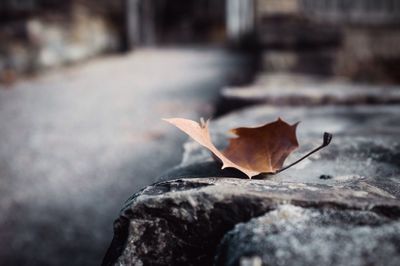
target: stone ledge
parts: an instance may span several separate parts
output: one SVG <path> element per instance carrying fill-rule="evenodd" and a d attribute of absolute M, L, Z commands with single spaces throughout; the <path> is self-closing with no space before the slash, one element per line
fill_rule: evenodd
<path fill-rule="evenodd" d="M 277 105 L 313 105 L 336 104 L 346 105 L 363 104 L 375 104 L 396 103 L 400 103 L 400 90 L 399 86 L 369 85 L 358 84 L 336 78 L 322 78 L 317 76 L 282 73 L 271 73 L 258 76 L 255 82 L 251 85 L 240 87 L 231 87 L 225 88 L 222 92 L 222 96 L 229 100 L 243 101 L 250 103 L 265 103 Z"/>
<path fill-rule="evenodd" d="M 115 224 L 114 240 L 102 265 L 213 265 L 236 265 L 243 259 L 254 263 L 269 264 L 278 261 L 277 257 L 264 257 L 260 255 L 267 251 L 258 249 L 252 243 L 255 257 L 246 258 L 247 254 L 235 252 L 236 256 L 231 256 L 230 250 L 242 250 L 240 243 L 232 243 L 231 239 L 241 238 L 240 232 L 243 228 L 244 242 L 249 238 L 256 237 L 251 228 L 259 228 L 266 237 L 269 231 L 262 231 L 253 219 L 263 219 L 289 204 L 307 217 L 318 216 L 322 218 L 331 213 L 346 218 L 335 224 L 317 224 L 323 240 L 320 246 L 336 244 L 329 241 L 331 235 L 323 235 L 325 229 L 334 226 L 332 237 L 343 242 L 344 233 L 349 232 L 355 238 L 350 238 L 349 243 L 355 243 L 357 232 L 366 228 L 353 226 L 355 220 L 371 229 L 371 238 L 362 235 L 363 240 L 378 243 L 383 238 L 391 239 L 393 228 L 389 223 L 398 223 L 400 217 L 399 146 L 398 138 L 400 127 L 398 116 L 400 106 L 352 106 L 348 107 L 340 106 L 306 108 L 302 107 L 278 108 L 263 106 L 257 106 L 222 117 L 211 124 L 212 137 L 218 147 L 223 148 L 227 130 L 239 126 L 252 126 L 275 120 L 279 116 L 292 123 L 304 118 L 298 129 L 300 149 L 287 159 L 289 163 L 320 143 L 323 131 L 333 132 L 334 138 L 330 146 L 303 163 L 276 175 L 258 176 L 256 180 L 242 179 L 243 175 L 234 169 L 221 170 L 219 164 L 213 161 L 209 153 L 191 140 L 186 144 L 184 158 L 181 165 L 162 175 L 159 182 L 136 193 L 128 200 Z M 283 226 L 276 238 L 301 241 L 310 230 L 307 226 L 298 234 L 285 230 L 291 226 L 290 218 L 279 221 Z M 302 261 L 307 260 L 303 253 L 300 257 L 292 256 L 298 251 L 292 246 L 287 257 Z M 383 221 L 375 228 L 373 223 L 361 222 L 360 216 Z M 379 249 L 381 258 L 388 254 L 395 258 L 399 257 L 397 253 L 389 253 L 384 249 Z M 307 265 L 321 265 L 317 257 L 310 261 Z M 363 253 L 363 248 L 356 244 L 352 246 Z M 307 254 L 313 250 L 311 246 L 306 248 Z M 232 263 L 225 258 L 233 257 Z M 276 244 L 268 242 L 265 246 Z M 358 265 L 366 265 L 359 261 Z M 370 258 L 376 263 L 376 258 Z M 283 237 L 287 232 L 288 238 Z"/>
<path fill-rule="evenodd" d="M 246 261 L 252 265 L 292 265 L 294 261 L 297 266 L 320 265 L 397 265 L 400 258 L 400 236 L 398 232 L 400 228 L 400 222 L 394 222 L 368 211 L 358 211 L 323 209 L 306 209 L 289 205 L 282 205 L 275 210 L 249 222 L 236 225 L 234 229 L 226 234 L 220 245 L 215 265 L 231 266 L 236 265 L 247 265 Z"/>
<path fill-rule="evenodd" d="M 307 208 L 312 208 L 342 210 L 369 210 L 383 217 L 394 219 L 400 217 L 400 202 L 392 197 L 387 197 L 372 190 L 366 192 L 362 183 L 357 181 L 347 184 L 338 186 L 332 185 L 310 184 L 264 180 L 249 180 L 234 178 L 196 178 L 192 179 L 181 179 L 163 182 L 150 186 L 136 194 L 127 203 L 122 211 L 114 237 L 119 243 L 114 245 L 108 253 L 115 255 L 106 257 L 104 265 L 212 265 L 216 249 L 222 237 L 238 223 L 244 222 L 275 209 L 281 204 L 291 204 Z M 117 262 L 111 260 L 118 257 Z M 122 255 L 118 254 L 122 249 Z"/>

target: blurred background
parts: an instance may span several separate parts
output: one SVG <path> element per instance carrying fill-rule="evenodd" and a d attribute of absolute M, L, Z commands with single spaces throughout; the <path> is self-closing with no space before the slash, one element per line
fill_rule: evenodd
<path fill-rule="evenodd" d="M 343 98 L 332 95 L 317 103 L 322 105 L 334 100 L 349 105 L 346 91 L 350 83 L 374 92 L 352 100 L 370 103 L 399 103 L 398 88 L 388 96 L 378 97 L 385 87 L 396 88 L 400 80 L 400 0 L 176 0 L 0 0 L 0 240 L 0 265 L 99 265 L 112 236 L 112 225 L 124 200 L 139 189 L 154 182 L 161 173 L 180 162 L 185 137 L 163 123 L 160 118 L 173 116 L 197 119 L 201 116 L 215 117 L 267 99 L 250 84 L 265 88 L 272 84 L 291 87 L 287 100 L 291 103 L 316 104 L 303 98 L 293 99 L 293 90 L 299 92 L 310 84 L 315 84 L 327 91 L 335 91 L 340 86 L 346 86 Z"/>

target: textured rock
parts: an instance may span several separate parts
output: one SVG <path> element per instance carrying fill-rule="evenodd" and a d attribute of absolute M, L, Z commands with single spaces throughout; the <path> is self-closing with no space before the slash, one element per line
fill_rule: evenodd
<path fill-rule="evenodd" d="M 227 130 L 239 126 L 252 126 L 275 120 L 279 116 L 291 123 L 304 119 L 298 128 L 300 147 L 288 160 L 287 165 L 320 144 L 323 131 L 333 132 L 334 138 L 330 146 L 296 166 L 276 175 L 258 176 L 256 180 L 240 179 L 243 175 L 233 169 L 220 170 L 220 165 L 214 162 L 208 152 L 192 141 L 186 142 L 184 158 L 181 165 L 161 176 L 160 182 L 137 193 L 127 202 L 116 222 L 114 240 L 103 265 L 212 265 L 218 245 L 226 233 L 239 224 L 261 216 L 269 217 L 286 210 L 281 205 L 289 204 L 306 209 L 295 208 L 287 215 L 300 217 L 298 228 L 282 216 L 279 236 L 271 236 L 272 240 L 263 247 L 279 250 L 288 248 L 288 253 L 283 254 L 287 264 L 280 264 L 279 256 L 262 257 L 266 250 L 260 250 L 249 244 L 256 252 L 249 254 L 240 252 L 248 241 L 246 237 L 253 239 L 254 233 L 251 228 L 257 228 L 257 220 L 237 227 L 223 240 L 217 262 L 221 265 L 261 265 L 267 261 L 283 265 L 289 265 L 298 260 L 300 265 L 348 265 L 335 255 L 340 247 L 336 242 L 347 243 L 346 252 L 355 249 L 354 259 L 348 252 L 343 257 L 347 259 L 351 257 L 353 265 L 364 265 L 360 254 L 376 250 L 375 254 L 366 257 L 372 264 L 387 256 L 383 261 L 390 265 L 390 258 L 398 256 L 396 246 L 390 242 L 398 239 L 392 235 L 399 227 L 394 223 L 400 216 L 400 145 L 397 139 L 400 133 L 399 106 L 355 106 L 351 107 L 279 108 L 259 106 L 225 116 L 211 123 L 212 137 L 218 147 L 223 148 L 226 144 Z M 294 244 L 301 242 L 308 234 L 312 236 L 304 249 Z M 232 244 L 231 240 L 241 236 L 242 227 L 244 236 L 242 243 Z M 389 247 L 382 247 L 377 244 L 387 239 Z M 306 227 L 310 220 L 318 230 L 313 234 L 313 227 Z M 310 255 L 319 246 L 324 253 Z M 368 246 L 360 241 L 367 241 Z"/>
<path fill-rule="evenodd" d="M 305 104 L 309 105 L 336 104 L 385 103 L 389 103 L 400 102 L 400 91 L 398 86 L 371 85 L 351 83 L 347 81 L 338 79 L 330 79 L 313 76 L 309 76 L 283 73 L 276 73 L 274 74 L 268 74 L 260 75 L 252 85 L 241 87 L 235 87 L 225 88 L 222 92 L 223 97 L 229 100 L 239 100 L 251 102 L 261 102 L 278 105 L 287 104 Z M 298 62 L 294 59 L 285 58 L 284 63 L 293 60 Z"/>
<path fill-rule="evenodd" d="M 253 180 L 233 178 L 197 178 L 193 179 L 181 179 L 159 183 L 148 187 L 133 196 L 126 204 L 122 211 L 121 216 L 116 223 L 114 241 L 105 259 L 104 265 L 112 265 L 117 258 L 116 265 L 211 265 L 218 244 L 225 233 L 233 228 L 235 224 L 247 221 L 274 209 L 281 204 L 291 204 L 304 207 L 313 207 L 333 209 L 368 210 L 387 217 L 393 218 L 400 217 L 400 202 L 385 194 L 380 193 L 380 189 L 365 191 L 363 181 L 355 181 L 348 185 L 332 185 L 310 184 L 264 180 Z"/>
<path fill-rule="evenodd" d="M 321 107 L 307 108 L 299 107 L 277 108 L 265 106 L 260 106 L 227 115 L 211 123 L 212 137 L 217 146 L 222 148 L 226 145 L 227 131 L 238 126 L 252 126 L 275 120 L 279 116 L 291 123 L 302 120 L 298 127 L 298 136 L 300 147 L 287 160 L 286 165 L 296 160 L 322 142 L 322 133 L 326 131 L 333 134 L 332 143 L 326 148 L 295 166 L 278 174 L 269 176 L 269 180 L 292 182 L 316 183 L 325 184 L 348 184 L 356 180 L 365 182 L 366 190 L 369 185 L 380 188 L 382 193 L 388 193 L 396 197 L 400 198 L 400 143 L 398 139 L 400 132 L 399 106 L 393 106 Z M 162 176 L 159 180 L 166 180 L 179 177 L 205 177 L 208 172 L 215 176 L 241 176 L 233 170 L 219 171 L 219 165 L 214 163 L 208 152 L 194 142 L 190 141 L 185 144 L 185 152 L 181 165 Z"/>
<path fill-rule="evenodd" d="M 353 266 L 370 265 L 397 265 L 400 260 L 400 222 L 394 222 L 368 211 L 330 210 L 305 209 L 291 205 L 283 205 L 275 210 L 261 217 L 252 219 L 250 222 L 239 224 L 225 236 L 220 246 L 215 265 L 243 265 L 244 260 L 258 260 L 259 265 L 291 265 L 295 264 L 300 266 L 321 265 L 331 266 L 336 265 L 349 265 Z"/>

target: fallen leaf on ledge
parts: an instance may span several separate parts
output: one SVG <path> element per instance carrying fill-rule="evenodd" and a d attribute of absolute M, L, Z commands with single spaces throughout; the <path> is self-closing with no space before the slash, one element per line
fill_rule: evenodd
<path fill-rule="evenodd" d="M 279 118 L 277 121 L 253 128 L 242 127 L 233 129 L 230 131 L 238 137 L 230 138 L 228 147 L 223 151 L 219 151 L 212 142 L 209 131 L 209 121 L 197 123 L 191 120 L 179 118 L 172 118 L 170 119 L 164 119 L 187 134 L 197 142 L 212 152 L 222 163 L 222 169 L 230 167 L 238 169 L 250 178 L 262 173 L 275 173 L 282 169 L 284 162 L 288 155 L 298 147 L 298 142 L 296 136 L 296 128 L 298 123 L 290 125 Z"/>

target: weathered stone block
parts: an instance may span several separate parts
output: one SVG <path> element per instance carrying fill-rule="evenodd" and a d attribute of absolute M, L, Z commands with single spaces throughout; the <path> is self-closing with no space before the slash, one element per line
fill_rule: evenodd
<path fill-rule="evenodd" d="M 300 266 L 319 265 L 331 266 L 336 265 L 389 265 L 396 266 L 400 258 L 400 236 L 398 232 L 400 228 L 400 222 L 395 222 L 369 211 L 339 210 L 323 209 L 306 209 L 289 205 L 283 205 L 263 216 L 253 219 L 249 222 L 236 225 L 234 229 L 226 234 L 220 246 L 215 265 L 243 265 L 244 261 L 252 260 L 255 265 L 291 265 L 295 264 Z"/>
<path fill-rule="evenodd" d="M 259 106 L 224 116 L 211 124 L 212 137 L 218 147 L 223 148 L 226 144 L 227 130 L 239 126 L 253 126 L 274 120 L 279 116 L 291 123 L 304 119 L 298 129 L 300 148 L 289 158 L 288 164 L 319 144 L 322 132 L 327 131 L 335 134 L 332 143 L 325 150 L 294 167 L 276 175 L 261 175 L 252 180 L 244 179 L 241 173 L 232 169 L 220 170 L 220 166 L 202 147 L 191 141 L 186 144 L 184 158 L 181 165 L 160 177 L 161 182 L 148 187 L 137 193 L 127 201 L 116 224 L 114 240 L 103 265 L 212 265 L 220 241 L 224 238 L 217 257 L 217 265 L 236 265 L 240 262 L 279 265 L 282 261 L 291 264 L 296 260 L 301 265 L 346 265 L 344 259 L 355 265 L 367 265 L 366 261 L 376 265 L 380 260 L 390 265 L 399 255 L 396 243 L 397 239 L 398 221 L 400 217 L 400 152 L 398 138 L 400 127 L 398 116 L 400 106 L 317 107 L 313 108 L 296 107 L 278 108 L 267 106 Z M 341 244 L 347 244 L 343 260 L 335 255 Z M 326 247 L 322 256 L 313 253 L 317 246 Z M 259 249 L 256 242 L 260 238 L 255 232 L 266 237 Z M 301 243 L 307 236 L 311 236 L 302 248 L 292 243 Z M 388 247 L 382 247 L 377 244 L 387 239 Z M 278 254 L 281 249 L 288 249 L 283 258 Z M 361 255 L 372 250 L 377 252 L 366 257 Z M 293 210 L 286 215 L 285 207 Z M 354 249 L 354 256 L 347 252 Z M 240 243 L 231 243 L 240 238 Z M 372 245 L 365 247 L 364 241 Z M 272 251 L 268 256 L 261 255 Z M 239 223 L 246 223 L 235 227 Z"/>
<path fill-rule="evenodd" d="M 216 249 L 222 237 L 238 223 L 247 221 L 275 209 L 281 204 L 291 204 L 307 208 L 331 209 L 366 210 L 376 213 L 370 215 L 381 216 L 383 220 L 396 218 L 400 217 L 400 201 L 373 191 L 365 191 L 362 182 L 356 181 L 350 184 L 330 185 L 296 183 L 292 182 L 279 182 L 267 180 L 250 180 L 234 178 L 196 178 L 194 179 L 181 179 L 159 183 L 148 187 L 133 196 L 126 204 L 117 223 L 113 245 L 106 258 L 104 265 L 144 265 L 212 265 Z"/>
<path fill-rule="evenodd" d="M 223 89 L 222 96 L 228 101 L 232 100 L 253 103 L 266 103 L 276 105 L 317 105 L 332 104 L 349 105 L 366 103 L 371 104 L 396 103 L 400 102 L 400 87 L 392 85 L 370 85 L 354 83 L 348 81 L 344 79 L 334 78 L 322 78 L 317 76 L 282 73 L 271 73 L 258 76 L 253 84 L 241 87 L 230 87 Z M 286 64 L 285 62 L 292 59 L 285 59 L 282 64 Z"/>

